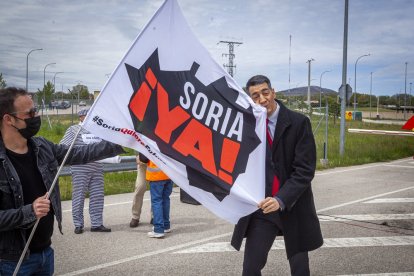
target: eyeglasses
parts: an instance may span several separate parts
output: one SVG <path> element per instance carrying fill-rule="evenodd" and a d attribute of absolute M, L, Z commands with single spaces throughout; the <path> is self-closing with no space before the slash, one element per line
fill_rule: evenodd
<path fill-rule="evenodd" d="M 35 107 L 32 108 L 28 111 L 21 111 L 9 113 L 11 115 L 22 113 L 26 114 L 24 115 L 28 115 L 32 118 L 35 117 L 38 112 L 38 109 Z"/>
<path fill-rule="evenodd" d="M 251 95 L 252 100 L 256 102 L 261 96 L 267 97 L 271 94 L 272 90 L 268 88 L 266 88 L 262 90 Z"/>

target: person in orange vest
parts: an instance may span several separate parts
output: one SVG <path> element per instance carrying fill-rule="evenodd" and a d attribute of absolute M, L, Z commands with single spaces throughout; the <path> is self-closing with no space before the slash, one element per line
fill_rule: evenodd
<path fill-rule="evenodd" d="M 170 196 L 172 192 L 173 183 L 169 177 L 150 160 L 141 154 L 139 156 L 141 162 L 147 163 L 146 176 L 146 180 L 149 181 L 150 189 L 151 200 L 151 204 L 153 215 L 153 230 L 150 232 L 148 232 L 148 237 L 153 238 L 163 238 L 165 234 L 171 232 L 170 217 Z"/>

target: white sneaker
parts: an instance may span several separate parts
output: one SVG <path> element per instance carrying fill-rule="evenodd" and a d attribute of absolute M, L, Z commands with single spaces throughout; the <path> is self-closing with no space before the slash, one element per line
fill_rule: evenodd
<path fill-rule="evenodd" d="M 164 229 L 164 233 L 171 233 L 172 231 L 172 229 L 170 228 L 168 229 Z M 152 231 L 154 232 L 154 227 L 152 227 Z"/>
<path fill-rule="evenodd" d="M 157 233 L 153 231 L 147 233 L 148 237 L 153 238 L 162 238 L 166 235 L 163 233 Z"/>

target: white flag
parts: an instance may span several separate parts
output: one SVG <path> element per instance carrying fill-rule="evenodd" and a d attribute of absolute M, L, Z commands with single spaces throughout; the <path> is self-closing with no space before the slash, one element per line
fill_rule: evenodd
<path fill-rule="evenodd" d="M 214 61 L 208 52 L 195 37 L 185 20 L 176 0 L 166 0 L 138 36 L 104 87 L 85 119 L 83 127 L 99 137 L 136 150 L 144 154 L 166 173 L 178 186 L 216 215 L 232 223 L 236 223 L 242 217 L 254 212 L 257 208 L 257 203 L 263 199 L 265 194 L 265 125 L 266 113 L 264 108 L 254 104 L 250 98 L 221 66 Z"/>

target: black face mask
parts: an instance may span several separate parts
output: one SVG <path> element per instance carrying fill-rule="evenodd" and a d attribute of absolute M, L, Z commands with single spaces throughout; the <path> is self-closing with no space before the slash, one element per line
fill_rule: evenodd
<path fill-rule="evenodd" d="M 26 124 L 26 128 L 19 129 L 14 126 L 22 136 L 23 137 L 28 140 L 29 139 L 35 135 L 37 134 L 40 129 L 41 125 L 41 120 L 40 116 L 34 116 L 36 117 L 26 118 L 28 119 L 23 119 L 16 117 L 15 118 L 22 120 L 24 120 Z"/>

